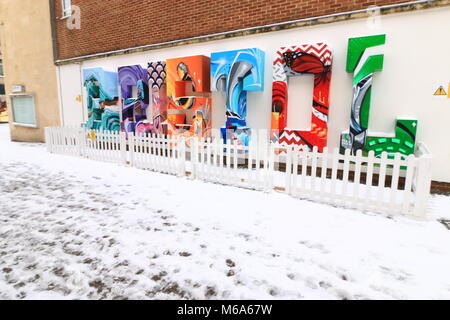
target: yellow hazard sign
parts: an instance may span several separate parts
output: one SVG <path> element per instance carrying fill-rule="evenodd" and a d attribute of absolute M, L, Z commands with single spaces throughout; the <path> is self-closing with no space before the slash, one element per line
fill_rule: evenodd
<path fill-rule="evenodd" d="M 433 95 L 436 96 L 443 96 L 447 95 L 447 93 L 444 88 L 443 86 L 439 86 L 439 88 L 435 91 Z"/>

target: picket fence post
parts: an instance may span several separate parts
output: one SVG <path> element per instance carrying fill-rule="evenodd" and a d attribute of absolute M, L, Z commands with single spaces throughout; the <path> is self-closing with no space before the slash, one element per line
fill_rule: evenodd
<path fill-rule="evenodd" d="M 76 144 L 78 148 L 77 152 L 80 157 L 84 157 L 85 153 L 85 141 L 86 137 L 85 136 L 85 132 L 83 128 L 80 128 L 76 136 Z"/>
<path fill-rule="evenodd" d="M 52 144 L 50 140 L 51 132 L 50 134 L 51 127 L 45 127 L 45 138 L 46 148 L 47 152 L 52 153 Z"/>
<path fill-rule="evenodd" d="M 275 151 L 275 145 L 274 143 L 270 143 L 268 147 L 269 147 L 269 151 L 268 168 L 269 173 L 268 182 L 269 180 L 268 188 L 269 190 L 273 189 L 274 185 L 275 173 L 274 175 Z"/>
<path fill-rule="evenodd" d="M 412 192 L 412 187 L 414 176 L 414 171 L 416 170 L 417 164 L 417 159 L 414 155 L 410 154 L 407 158 L 407 162 L 406 169 L 407 170 L 405 180 L 404 195 L 403 199 L 402 212 L 405 215 L 410 213 L 410 200 Z"/>
<path fill-rule="evenodd" d="M 292 163 L 292 149 L 289 145 L 286 149 L 286 156 L 285 175 L 285 190 L 287 194 L 291 194 L 291 187 L 292 181 L 291 177 Z"/>
<path fill-rule="evenodd" d="M 192 180 L 197 178 L 198 160 L 198 151 L 199 153 L 198 146 L 199 143 L 198 138 L 194 137 L 191 141 L 190 153 L 191 165 L 191 178 Z"/>
<path fill-rule="evenodd" d="M 128 148 L 130 159 L 130 166 L 133 167 L 134 165 L 134 155 L 135 143 L 134 134 L 133 132 L 129 132 L 127 133 L 128 139 Z"/>
<path fill-rule="evenodd" d="M 427 205 L 427 202 L 429 197 L 431 185 L 431 171 L 432 157 L 428 154 L 424 154 L 418 159 L 417 166 L 417 175 L 415 195 L 415 201 L 413 213 L 415 217 L 425 217 Z"/>
<path fill-rule="evenodd" d="M 181 177 L 185 175 L 186 169 L 186 139 L 183 137 L 178 137 L 177 142 L 177 152 L 178 172 L 178 176 Z"/>

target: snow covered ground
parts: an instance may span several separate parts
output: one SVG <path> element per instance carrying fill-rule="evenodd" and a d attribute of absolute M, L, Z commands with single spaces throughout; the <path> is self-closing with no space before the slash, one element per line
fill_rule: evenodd
<path fill-rule="evenodd" d="M 175 299 L 179 298 L 194 299 L 379 299 L 450 299 L 450 231 L 436 220 L 442 217 L 450 218 L 450 197 L 432 196 L 429 206 L 429 219 L 421 221 L 398 217 L 386 217 L 302 201 L 277 192 L 266 193 L 213 184 L 72 157 L 48 154 L 42 144 L 10 143 L 7 125 L 0 126 L 0 299 Z"/>

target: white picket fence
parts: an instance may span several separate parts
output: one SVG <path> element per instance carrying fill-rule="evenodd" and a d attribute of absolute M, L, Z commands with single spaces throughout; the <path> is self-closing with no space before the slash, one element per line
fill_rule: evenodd
<path fill-rule="evenodd" d="M 135 136 L 132 133 L 128 135 L 128 149 L 130 157 L 130 165 L 141 169 L 145 169 L 165 173 L 181 176 L 185 176 L 186 144 L 186 139 L 170 137 L 165 137 L 161 135 L 139 136 Z M 125 134 L 116 134 L 117 136 L 121 136 L 124 143 L 126 143 Z"/>
<path fill-rule="evenodd" d="M 315 149 L 311 152 L 297 148 L 287 150 L 287 167 L 285 176 L 287 192 L 294 196 L 327 203 L 343 207 L 395 214 L 422 216 L 426 210 L 426 201 L 430 190 L 431 176 L 430 157 L 426 156 L 418 158 L 413 155 L 408 156 L 406 160 L 402 160 L 400 154 L 396 154 L 394 159 L 387 159 L 387 153 L 383 153 L 381 158 L 375 158 L 373 150 L 367 157 L 363 157 L 360 150 L 353 156 L 348 148 L 343 156 L 336 149 L 330 154 L 326 147 L 321 154 Z M 399 188 L 399 183 L 402 179 L 402 189 Z M 338 171 L 341 177 L 338 179 Z"/>
<path fill-rule="evenodd" d="M 273 166 L 274 160 L 270 161 L 270 149 L 265 149 L 257 148 L 257 143 L 252 143 L 248 146 L 233 143 L 229 140 L 225 143 L 220 139 L 213 139 L 209 138 L 205 140 L 197 139 L 193 139 L 190 151 L 191 176 L 202 180 L 258 190 L 262 190 L 267 191 L 273 188 Z M 256 135 L 252 137 L 257 140 Z"/>
<path fill-rule="evenodd" d="M 243 146 L 229 141 L 225 143 L 217 134 L 215 138 L 200 139 L 154 135 L 139 136 L 130 134 L 102 131 L 87 131 L 81 128 L 59 127 L 48 127 L 45 132 L 48 152 L 82 157 L 100 161 L 111 162 L 159 172 L 233 186 L 265 191 L 276 190 L 283 191 L 293 196 L 343 207 L 382 213 L 391 215 L 398 214 L 419 217 L 425 217 L 431 182 L 431 156 L 424 146 L 419 144 L 415 155 L 411 155 L 403 161 L 398 153 L 394 159 L 388 159 L 385 152 L 381 158 L 376 158 L 372 152 L 366 157 L 359 152 L 355 155 L 350 155 L 349 150 L 343 155 L 336 149 L 330 152 L 325 148 L 320 154 L 316 148 L 309 150 L 299 147 L 287 147 L 268 142 L 266 134 L 253 132 L 249 146 Z"/>

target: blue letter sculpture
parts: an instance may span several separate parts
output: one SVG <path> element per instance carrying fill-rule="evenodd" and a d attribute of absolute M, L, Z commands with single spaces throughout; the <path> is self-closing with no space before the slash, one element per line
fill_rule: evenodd
<path fill-rule="evenodd" d="M 248 145 L 251 130 L 247 126 L 246 120 L 247 106 L 247 91 L 262 91 L 264 86 L 264 70 L 265 54 L 262 50 L 255 48 L 221 52 L 215 52 L 211 54 L 211 86 L 213 91 L 225 91 L 226 95 L 226 115 L 227 119 L 225 128 L 221 129 L 223 140 L 231 139 L 243 145 Z"/>
<path fill-rule="evenodd" d="M 88 119 L 86 125 L 87 129 L 119 131 L 120 127 L 120 118 L 117 105 L 118 101 L 118 92 L 117 87 L 118 77 L 116 72 L 112 72 L 106 71 L 101 68 L 88 68 L 83 70 L 83 79 L 87 94 Z"/>

